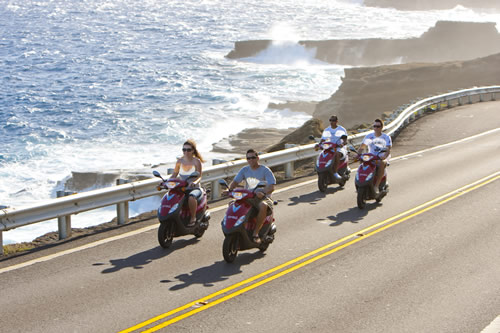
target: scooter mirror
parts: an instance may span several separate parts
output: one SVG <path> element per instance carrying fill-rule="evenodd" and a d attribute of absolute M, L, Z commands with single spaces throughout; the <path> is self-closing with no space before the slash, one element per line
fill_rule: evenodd
<path fill-rule="evenodd" d="M 225 180 L 224 179 L 220 179 L 219 178 L 218 183 L 223 186 L 228 187 L 228 186 Z"/>
<path fill-rule="evenodd" d="M 157 177 L 161 178 L 161 176 L 159 172 L 155 170 L 154 169 L 153 174 L 156 178 Z"/>
<path fill-rule="evenodd" d="M 308 138 L 311 140 L 315 140 L 315 137 L 312 135 L 311 134 Z"/>

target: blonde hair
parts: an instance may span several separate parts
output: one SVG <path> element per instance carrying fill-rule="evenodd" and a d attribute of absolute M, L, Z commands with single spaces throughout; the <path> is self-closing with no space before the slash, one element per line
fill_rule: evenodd
<path fill-rule="evenodd" d="M 185 141 L 183 145 L 189 145 L 192 147 L 193 151 L 193 156 L 197 157 L 201 162 L 205 162 L 205 161 L 200 154 L 197 149 L 195 141 L 191 139 L 189 139 Z"/>

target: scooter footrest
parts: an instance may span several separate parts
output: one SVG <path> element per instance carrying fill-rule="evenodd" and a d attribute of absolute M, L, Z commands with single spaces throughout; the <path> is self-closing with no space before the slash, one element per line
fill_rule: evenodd
<path fill-rule="evenodd" d="M 265 242 L 270 243 L 272 243 L 274 240 L 274 235 L 268 235 L 267 237 L 266 235 Z"/>

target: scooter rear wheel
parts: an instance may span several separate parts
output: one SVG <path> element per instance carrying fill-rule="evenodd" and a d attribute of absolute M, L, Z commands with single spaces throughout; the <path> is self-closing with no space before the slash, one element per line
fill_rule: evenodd
<path fill-rule="evenodd" d="M 162 248 L 169 248 L 173 240 L 174 234 L 174 224 L 171 222 L 164 222 L 166 223 L 161 223 L 159 228 L 158 231 L 158 239 L 159 243 Z"/>
<path fill-rule="evenodd" d="M 365 187 L 359 187 L 357 193 L 357 205 L 359 209 L 364 209 L 366 204 L 366 194 L 367 188 Z"/>
<path fill-rule="evenodd" d="M 226 262 L 231 263 L 234 261 L 237 255 L 238 251 L 238 236 L 236 235 L 229 235 L 225 237 L 223 244 L 223 256 Z"/>

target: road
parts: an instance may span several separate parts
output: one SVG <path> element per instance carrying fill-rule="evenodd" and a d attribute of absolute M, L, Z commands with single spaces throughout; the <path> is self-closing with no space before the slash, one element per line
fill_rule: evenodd
<path fill-rule="evenodd" d="M 200 240 L 187 237 L 175 239 L 171 250 L 163 250 L 157 245 L 155 221 L 146 221 L 140 228 L 136 226 L 127 237 L 102 235 L 0 262 L 1 307 L 0 326 L 2 332 L 116 332 L 120 331 L 211 332 L 303 332 L 479 332 L 500 314 L 500 217 L 498 203 L 500 192 L 500 102 L 488 102 L 439 112 L 425 117 L 408 127 L 396 140 L 389 169 L 390 194 L 380 204 L 370 203 L 365 211 L 357 209 L 353 178 L 340 191 L 332 185 L 325 195 L 318 192 L 314 176 L 284 183 L 275 193 L 278 230 L 275 241 L 264 255 L 254 251 L 241 252 L 233 264 L 224 263 L 221 251 L 223 237 L 219 224 L 224 212 L 224 202 L 213 204 L 211 226 Z M 451 145 L 441 145 L 481 133 L 481 135 Z"/>

